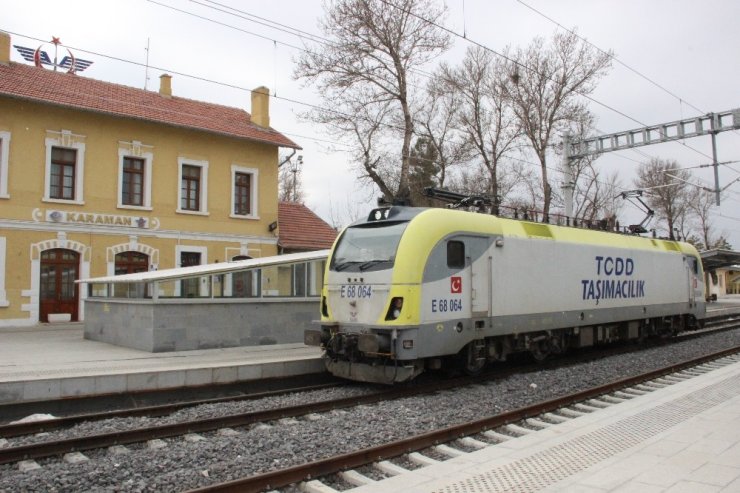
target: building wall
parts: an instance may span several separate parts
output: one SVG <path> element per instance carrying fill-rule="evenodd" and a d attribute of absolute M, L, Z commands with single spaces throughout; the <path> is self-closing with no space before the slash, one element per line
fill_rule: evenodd
<path fill-rule="evenodd" d="M 224 261 L 238 255 L 259 257 L 277 254 L 276 237 L 267 227 L 277 219 L 277 147 L 208 133 L 0 97 L 0 159 L 6 155 L 3 165 L 8 174 L 3 186 L 3 173 L 0 167 L 0 326 L 36 324 L 39 320 L 39 273 L 41 253 L 54 248 L 70 249 L 80 254 L 79 278 L 112 274 L 115 253 L 134 251 L 149 255 L 149 269 L 178 267 L 181 251 L 201 252 L 201 263 Z M 73 200 L 49 199 L 47 170 L 51 145 L 76 149 L 84 169 L 77 191 L 82 194 Z M 143 158 L 150 170 L 144 181 L 150 184 L 150 201 L 142 206 L 124 206 L 120 199 L 120 163 L 124 155 Z M 202 212 L 179 211 L 180 167 L 183 163 L 199 165 L 206 173 Z M 234 170 L 251 173 L 256 207 L 248 218 L 232 214 Z M 83 316 L 84 293 L 80 293 L 80 320 Z"/>
<path fill-rule="evenodd" d="M 714 295 L 718 297 L 724 296 L 730 294 L 740 294 L 740 271 L 735 267 L 728 268 L 719 268 L 707 273 L 708 296 Z"/>

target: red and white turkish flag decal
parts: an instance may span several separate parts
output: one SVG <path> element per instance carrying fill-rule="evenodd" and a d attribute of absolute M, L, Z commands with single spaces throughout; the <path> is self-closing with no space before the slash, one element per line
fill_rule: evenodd
<path fill-rule="evenodd" d="M 462 293 L 462 278 L 459 276 L 455 276 L 451 277 L 451 293 Z"/>

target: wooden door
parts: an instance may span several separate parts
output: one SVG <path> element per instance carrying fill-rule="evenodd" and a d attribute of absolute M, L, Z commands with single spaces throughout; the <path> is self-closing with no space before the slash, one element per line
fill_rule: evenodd
<path fill-rule="evenodd" d="M 76 281 L 79 275 L 79 254 L 73 250 L 61 249 L 54 249 L 41 252 L 40 295 L 40 322 L 48 322 L 48 315 L 70 313 L 72 322 L 78 320 L 79 293 Z"/>

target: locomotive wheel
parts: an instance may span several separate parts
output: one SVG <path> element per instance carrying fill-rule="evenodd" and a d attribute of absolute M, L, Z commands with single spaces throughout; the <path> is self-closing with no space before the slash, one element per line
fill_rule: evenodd
<path fill-rule="evenodd" d="M 552 348 L 549 339 L 544 337 L 537 340 L 532 340 L 529 344 L 529 350 L 533 357 L 537 362 L 541 362 L 545 360 L 552 352 Z"/>
<path fill-rule="evenodd" d="M 475 341 L 472 341 L 465 346 L 461 351 L 459 355 L 462 369 L 465 374 L 471 376 L 475 376 L 481 373 L 485 366 L 486 360 L 481 351 L 485 348 L 485 345 L 481 345 Z"/>

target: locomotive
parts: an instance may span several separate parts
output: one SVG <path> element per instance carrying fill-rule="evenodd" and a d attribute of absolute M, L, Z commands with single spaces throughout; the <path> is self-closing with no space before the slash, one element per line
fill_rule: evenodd
<path fill-rule="evenodd" d="M 367 218 L 349 225 L 337 238 L 328 259 L 321 296 L 320 328 L 305 331 L 305 344 L 323 347 L 326 368 L 336 376 L 359 381 L 391 384 L 411 380 L 426 370 L 456 367 L 469 374 L 479 373 L 488 362 L 505 361 L 512 353 L 529 352 L 537 361 L 569 349 L 658 335 L 667 336 L 699 327 L 706 314 L 702 266 L 697 250 L 688 243 L 518 220 L 458 210 L 395 206 L 373 209 Z"/>

